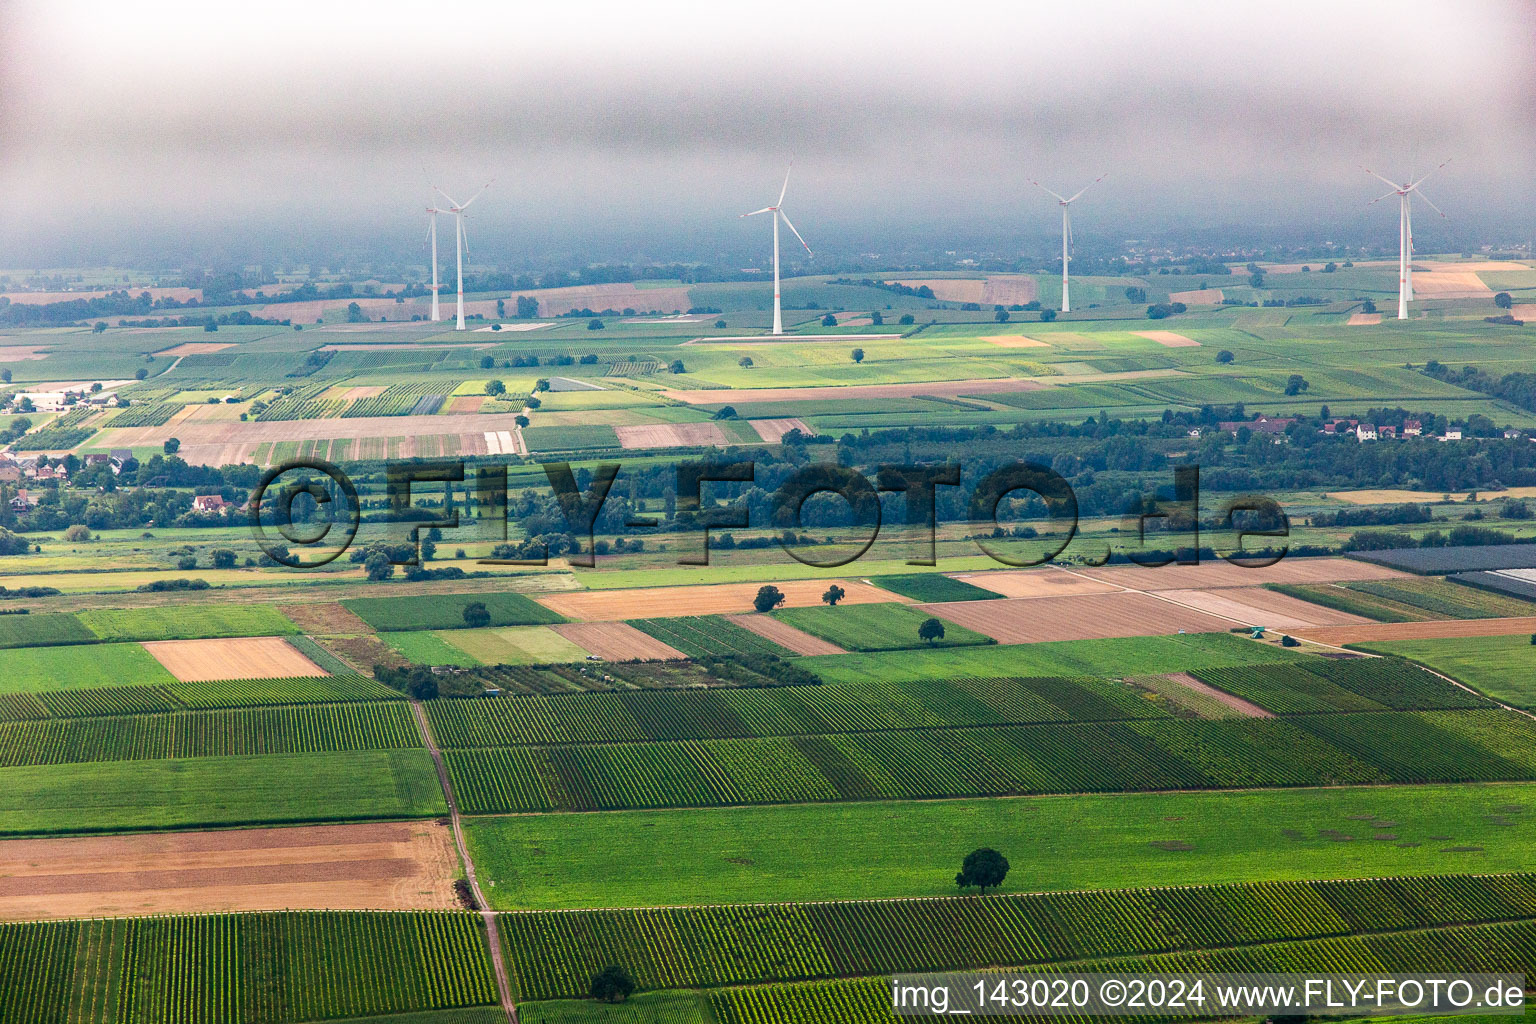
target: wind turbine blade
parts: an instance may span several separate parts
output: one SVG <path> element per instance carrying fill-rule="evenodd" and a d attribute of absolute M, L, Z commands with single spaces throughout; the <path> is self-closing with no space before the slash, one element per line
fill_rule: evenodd
<path fill-rule="evenodd" d="M 747 213 L 740 215 L 743 218 L 760 215 L 766 213 L 774 212 L 777 207 L 769 207 Z"/>
<path fill-rule="evenodd" d="M 1387 184 L 1393 187 L 1394 193 L 1402 187 L 1399 183 L 1394 182 L 1389 179 L 1366 167 L 1362 167 L 1363 170 Z"/>
<path fill-rule="evenodd" d="M 787 190 L 787 186 L 790 174 L 792 170 L 792 162 L 790 166 L 787 170 L 783 185 L 781 189 L 781 193 L 776 204 L 778 206 L 782 206 Z"/>
<path fill-rule="evenodd" d="M 1105 172 L 1078 192 L 1069 199 L 1064 201 L 1068 203 L 1074 201 L 1094 185 L 1101 181 L 1106 177 L 1108 172 Z"/>
<path fill-rule="evenodd" d="M 1069 202 L 1063 196 L 1047 188 L 1037 181 L 1033 179 L 1029 179 L 1032 184 L 1051 195 L 1061 202 Z"/>
<path fill-rule="evenodd" d="M 1366 205 L 1372 205 L 1385 199 L 1398 195 L 1398 190 L 1395 186 L 1393 190 L 1373 200 Z"/>
<path fill-rule="evenodd" d="M 494 182 L 494 178 L 484 186 L 471 199 L 460 206 L 461 210 L 466 208 L 482 195 Z"/>
<path fill-rule="evenodd" d="M 456 201 L 444 191 L 435 185 L 431 187 L 449 202 L 451 206 L 457 207 L 458 205 Z"/>
<path fill-rule="evenodd" d="M 466 256 L 470 253 L 467 239 L 467 231 L 463 223 L 463 218 L 456 218 L 458 221 L 458 229 L 463 251 Z"/>
<path fill-rule="evenodd" d="M 1430 200 L 1428 196 L 1421 191 L 1415 189 L 1413 194 L 1424 201 L 1441 216 L 1446 219 L 1446 214 Z"/>
<path fill-rule="evenodd" d="M 800 242 L 809 255 L 814 255 L 807 244 L 782 210 L 778 210 L 777 214 Z"/>
<path fill-rule="evenodd" d="M 1421 177 L 1414 181 L 1408 188 L 1410 190 L 1416 189 L 1422 182 L 1452 161 L 1449 157 L 1448 159 Z"/>

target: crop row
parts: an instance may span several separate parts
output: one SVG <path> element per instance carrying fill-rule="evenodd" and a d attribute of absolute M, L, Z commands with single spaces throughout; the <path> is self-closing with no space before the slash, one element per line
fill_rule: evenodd
<path fill-rule="evenodd" d="M 120 411 L 110 422 L 111 427 L 143 427 L 164 425 L 178 412 L 187 407 L 182 403 L 170 403 L 166 402 L 150 403 L 136 402 L 127 409 Z"/>
<path fill-rule="evenodd" d="M 379 701 L 348 704 L 203 711 L 0 723 L 0 766 L 175 758 L 409 748 L 422 745 L 414 720 L 404 703 Z"/>
<path fill-rule="evenodd" d="M 1462 971 L 1530 974 L 1536 970 L 1536 922 L 1520 922 L 1446 927 L 1412 933 L 1369 935 L 1261 944 L 1209 952 L 1175 953 L 1080 966 L 1140 973 L 1212 972 L 1235 973 L 1358 972 L 1375 974 L 1408 973 L 1453 963 Z M 894 1014 L 889 983 L 885 978 L 858 978 L 722 989 L 709 995 L 710 1007 L 718 1024 L 782 1024 L 786 1022 L 836 1021 L 840 1024 L 894 1024 L 909 1019 Z M 1134 1024 L 1139 1018 L 1121 1018 Z"/>
<path fill-rule="evenodd" d="M 1536 723 L 1501 711 L 1387 713 L 1214 721 L 1168 719 L 1088 724 L 926 729 L 759 738 L 445 750 L 459 801 L 467 813 L 610 809 L 1059 793 L 1448 781 L 1536 780 Z"/>
<path fill-rule="evenodd" d="M 715 655 L 754 654 L 783 657 L 789 654 L 784 648 L 719 616 L 687 616 L 674 618 L 629 620 L 631 625 L 692 657 Z"/>
<path fill-rule="evenodd" d="M 109 687 L 0 695 L 0 722 L 61 718 L 75 718 L 261 706 L 321 704 L 404 700 L 403 694 L 361 676 L 333 676 L 173 683 L 151 686 Z"/>
<path fill-rule="evenodd" d="M 1383 657 L 1307 664 L 1280 664 L 1233 668 L 1197 669 L 1193 674 L 1200 680 L 1280 714 L 1301 714 L 1381 710 L 1422 710 L 1490 707 L 1491 703 L 1407 662 Z"/>
<path fill-rule="evenodd" d="M 422 400 L 434 397 L 438 399 L 437 406 L 463 382 L 458 380 L 430 380 L 388 385 L 379 395 L 354 399 L 342 414 L 343 418 L 385 416 L 397 416 L 411 414 Z"/>
<path fill-rule="evenodd" d="M 479 917 L 465 913 L 349 913 L 313 912 L 0 924 L 0 1020 L 49 1024 L 275 1024 L 493 1003 L 496 995 Z"/>
<path fill-rule="evenodd" d="M 1031 964 L 1228 947 L 1379 931 L 1536 917 L 1536 875 L 1506 875 L 1250 883 L 1170 889 L 1113 890 L 962 898 L 503 914 L 500 928 L 511 974 L 522 999 L 543 999 L 582 994 L 592 973 L 609 963 L 625 964 L 642 988 L 681 988 L 841 976 Z"/>
<path fill-rule="evenodd" d="M 966 678 L 956 680 L 760 688 L 626 692 L 489 700 L 438 701 L 427 705 L 436 736 L 444 747 L 475 747 L 526 744 L 737 738 L 956 726 L 1111 720 L 1162 717 L 1164 712 L 1124 684 L 1088 678 Z"/>

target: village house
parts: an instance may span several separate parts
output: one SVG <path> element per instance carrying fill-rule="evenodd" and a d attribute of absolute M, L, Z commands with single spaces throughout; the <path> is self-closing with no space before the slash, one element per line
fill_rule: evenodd
<path fill-rule="evenodd" d="M 9 503 L 12 511 L 23 513 L 38 505 L 38 499 L 23 488 L 19 490 Z"/>
<path fill-rule="evenodd" d="M 221 513 L 233 508 L 232 504 L 226 501 L 219 495 L 200 495 L 193 498 L 192 508 L 194 512 L 215 513 Z"/>
<path fill-rule="evenodd" d="M 1395 439 L 1397 435 L 1397 430 L 1395 426 L 1389 425 L 1382 425 L 1377 428 L 1379 439 Z"/>
<path fill-rule="evenodd" d="M 1370 440 L 1376 440 L 1378 437 L 1378 432 L 1376 426 L 1372 424 L 1359 424 L 1356 428 L 1356 433 L 1358 440 L 1362 442 Z"/>
<path fill-rule="evenodd" d="M 1461 428 L 1448 427 L 1445 432 L 1441 440 L 1445 441 L 1460 440 L 1464 437 Z"/>
<path fill-rule="evenodd" d="M 1405 420 L 1402 430 L 1402 437 L 1416 437 L 1422 435 L 1422 422 L 1417 419 Z"/>

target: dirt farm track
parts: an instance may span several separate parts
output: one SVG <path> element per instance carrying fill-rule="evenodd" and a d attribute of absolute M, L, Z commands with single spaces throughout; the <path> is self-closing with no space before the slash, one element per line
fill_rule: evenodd
<path fill-rule="evenodd" d="M 448 909 L 456 905 L 453 883 L 458 865 L 449 829 L 436 822 L 422 821 L 204 832 L 0 841 L 0 920 L 91 916 L 299 909 Z"/>

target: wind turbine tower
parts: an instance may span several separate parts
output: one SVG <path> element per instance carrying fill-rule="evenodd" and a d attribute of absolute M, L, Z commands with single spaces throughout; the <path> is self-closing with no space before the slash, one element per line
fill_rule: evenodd
<path fill-rule="evenodd" d="M 433 188 L 449 202 L 450 206 L 447 212 L 453 214 L 455 218 L 457 284 L 457 305 L 456 330 L 465 331 L 463 285 L 463 257 L 467 247 L 467 238 L 463 224 L 463 212 L 491 186 L 489 182 L 468 201 L 462 204 L 458 203 L 444 191 L 434 185 Z"/>
<path fill-rule="evenodd" d="M 742 218 L 772 213 L 773 223 L 773 335 L 782 335 L 779 241 L 779 223 L 781 219 L 810 255 L 814 255 L 782 209 L 789 178 L 788 170 L 776 205 L 741 215 Z"/>
<path fill-rule="evenodd" d="M 1070 312 L 1069 276 L 1070 247 L 1072 239 L 1070 216 L 1070 205 L 1090 188 L 1107 176 L 1107 172 L 1069 198 L 1065 198 L 1032 179 L 1031 183 L 1056 198 L 1062 211 L 1062 312 Z"/>
<path fill-rule="evenodd" d="M 429 226 L 428 237 L 431 247 L 432 285 L 431 320 L 436 323 L 441 319 L 439 309 L 439 294 L 437 236 L 436 222 L 438 214 L 446 212 L 433 206 L 427 206 L 426 211 L 429 215 Z"/>
<path fill-rule="evenodd" d="M 1422 177 L 1400 185 L 1365 167 L 1366 171 L 1392 187 L 1391 191 L 1371 201 L 1369 206 L 1395 195 L 1399 198 L 1400 209 L 1399 226 L 1400 254 L 1400 267 L 1398 320 L 1408 320 L 1407 304 L 1414 299 L 1411 264 L 1413 247 L 1411 217 L 1411 200 L 1414 193 L 1444 218 L 1445 214 L 1419 188 L 1423 181 L 1449 163 L 1448 159 Z"/>

